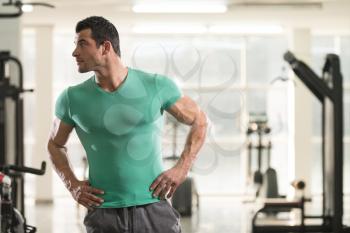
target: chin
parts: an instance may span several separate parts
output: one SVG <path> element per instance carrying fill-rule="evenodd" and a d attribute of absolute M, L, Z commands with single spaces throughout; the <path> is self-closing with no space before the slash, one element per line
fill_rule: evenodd
<path fill-rule="evenodd" d="M 79 66 L 78 71 L 80 73 L 86 73 L 90 71 L 89 69 L 80 68 Z"/>

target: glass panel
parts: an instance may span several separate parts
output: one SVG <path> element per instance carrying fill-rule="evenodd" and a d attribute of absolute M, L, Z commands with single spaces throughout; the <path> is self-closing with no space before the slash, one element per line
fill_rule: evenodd
<path fill-rule="evenodd" d="M 163 74 L 167 75 L 170 66 L 169 55 L 167 51 L 165 46 L 160 43 L 154 42 L 144 42 L 136 45 L 134 49 L 131 53 L 132 55 L 131 59 L 132 67 L 146 71 L 146 72 Z"/>
<path fill-rule="evenodd" d="M 242 193 L 243 185 L 241 177 L 240 158 L 239 153 L 232 153 L 232 156 L 224 156 L 218 152 L 214 145 L 206 144 L 202 149 L 195 164 L 194 165 L 192 173 L 196 181 L 197 188 L 200 193 L 210 194 L 231 193 Z M 229 150 L 230 149 L 226 147 L 231 147 L 232 151 L 233 151 L 241 145 L 229 143 L 231 145 L 222 145 L 220 146 L 225 147 Z M 223 180 L 225 182 L 218 182 Z"/>
<path fill-rule="evenodd" d="M 128 38 L 127 48 L 125 52 L 126 63 L 133 67 L 153 73 L 157 73 L 166 75 L 176 79 L 184 85 L 193 85 L 197 87 L 211 85 L 226 85 L 235 83 L 239 80 L 240 74 L 240 61 L 242 41 L 239 39 L 224 40 L 220 43 L 209 38 L 199 40 L 196 38 L 177 38 L 175 41 L 172 37 L 164 39 L 144 37 L 146 38 Z"/>
<path fill-rule="evenodd" d="M 314 71 L 317 74 L 321 77 L 322 71 L 322 69 L 324 65 L 326 54 L 335 52 L 334 39 L 334 37 L 330 36 L 313 36 L 311 40 L 311 54 L 312 54 L 310 66 Z"/>
<path fill-rule="evenodd" d="M 223 45 L 221 48 L 216 48 L 206 54 L 203 59 L 198 79 L 199 86 L 211 85 L 216 86 L 222 85 L 226 86 L 231 85 L 235 83 L 238 83 L 239 79 L 240 71 L 240 51 L 232 49 Z"/>
<path fill-rule="evenodd" d="M 282 136 L 287 137 L 288 129 L 288 94 L 287 83 L 279 83 L 278 86 L 276 82 L 276 88 L 270 88 L 266 93 L 266 110 L 270 127 L 271 127 L 271 135 L 276 136 Z"/>
<path fill-rule="evenodd" d="M 350 83 L 350 36 L 343 37 L 341 37 L 340 42 L 340 51 L 341 65 L 341 69 L 343 76 L 345 85 Z"/>
<path fill-rule="evenodd" d="M 266 113 L 267 97 L 266 98 L 267 92 L 264 90 L 250 90 L 248 91 L 247 92 L 247 107 L 248 113 Z"/>
<path fill-rule="evenodd" d="M 214 91 L 210 92 L 204 91 L 200 94 L 199 102 L 203 109 L 207 114 L 212 126 L 211 131 L 215 136 L 213 137 L 226 137 L 233 136 L 239 134 L 241 124 L 240 120 L 241 112 L 243 108 L 243 94 L 238 91 L 223 90 L 221 91 Z"/>
<path fill-rule="evenodd" d="M 264 83 L 266 84 L 277 77 L 281 75 L 282 67 L 286 66 L 283 60 L 283 55 L 287 50 L 287 39 L 283 36 L 263 36 L 259 37 L 251 37 L 247 38 L 247 65 L 246 69 L 247 75 L 247 83 Z"/>

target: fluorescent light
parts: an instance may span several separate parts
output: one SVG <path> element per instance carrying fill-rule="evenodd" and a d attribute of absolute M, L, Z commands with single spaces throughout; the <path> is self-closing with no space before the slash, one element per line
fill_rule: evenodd
<path fill-rule="evenodd" d="M 32 12 L 33 10 L 33 6 L 31 5 L 23 4 L 21 7 L 22 11 L 25 12 Z"/>
<path fill-rule="evenodd" d="M 223 34 L 278 34 L 283 33 L 283 27 L 276 25 L 215 25 L 208 27 L 204 25 L 198 24 L 155 24 L 149 23 L 151 24 L 140 24 L 133 27 L 132 30 L 134 33 L 147 34 L 200 34 L 204 33 Z"/>
<path fill-rule="evenodd" d="M 189 3 L 174 3 L 176 2 L 170 3 L 171 2 L 166 3 L 162 3 L 158 2 L 159 3 L 150 3 L 146 4 L 146 3 L 137 4 L 133 6 L 132 10 L 137 13 L 223 13 L 227 11 L 227 6 L 222 4 L 216 3 L 204 3 L 200 2 L 194 3 L 187 2 Z"/>
<path fill-rule="evenodd" d="M 134 26 L 132 30 L 133 30 L 134 33 L 147 34 L 198 34 L 207 32 L 207 28 L 205 26 L 201 25 L 188 25 L 186 24 L 182 25 L 178 24 L 174 25 L 168 24 L 146 24 L 142 25 L 138 25 Z"/>
<path fill-rule="evenodd" d="M 275 25 L 229 25 L 223 26 L 225 25 L 217 25 L 209 27 L 209 31 L 211 33 L 224 34 L 278 34 L 283 32 L 283 28 L 281 26 Z"/>

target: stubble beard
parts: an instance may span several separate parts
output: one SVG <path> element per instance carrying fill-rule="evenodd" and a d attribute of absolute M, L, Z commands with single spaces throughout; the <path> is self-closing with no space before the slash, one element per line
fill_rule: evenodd
<path fill-rule="evenodd" d="M 90 71 L 88 68 L 80 66 L 78 66 L 78 72 L 81 73 L 86 73 Z"/>

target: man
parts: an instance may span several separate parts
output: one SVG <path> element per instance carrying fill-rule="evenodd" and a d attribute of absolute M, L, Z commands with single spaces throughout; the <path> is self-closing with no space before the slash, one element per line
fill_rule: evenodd
<path fill-rule="evenodd" d="M 75 200 L 89 210 L 84 220 L 88 233 L 112 233 L 116 232 L 155 233 L 181 232 L 179 216 L 166 199 L 171 197 L 177 188 L 185 179 L 205 139 L 207 124 L 206 116 L 189 97 L 183 96 L 173 81 L 164 76 L 146 73 L 123 65 L 120 55 L 119 36 L 115 26 L 104 18 L 93 16 L 78 22 L 76 26 L 76 47 L 72 54 L 75 58 L 80 73 L 94 71 L 95 75 L 78 85 L 65 89 L 58 98 L 56 104 L 55 118 L 48 143 L 48 149 L 54 168 Z M 162 115 L 165 110 L 181 122 L 191 126 L 184 149 L 175 166 L 163 172 L 161 156 L 161 141 Z M 89 165 L 89 181 L 81 181 L 76 178 L 69 163 L 65 145 L 73 128 L 74 128 L 86 152 Z"/>

